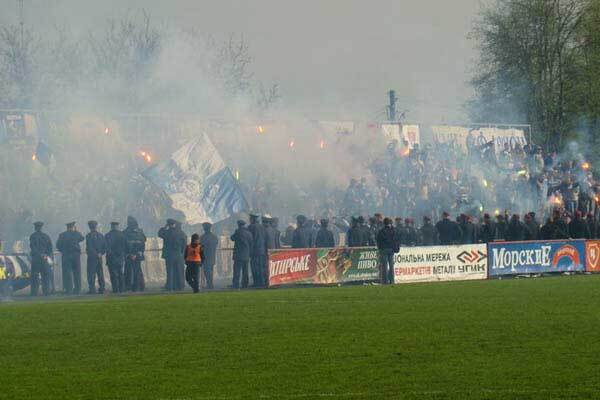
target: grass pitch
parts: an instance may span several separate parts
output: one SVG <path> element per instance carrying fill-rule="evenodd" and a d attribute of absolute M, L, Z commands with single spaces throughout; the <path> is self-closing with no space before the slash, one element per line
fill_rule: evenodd
<path fill-rule="evenodd" d="M 191 294 L 94 298 L 0 304 L 0 399 L 236 399 L 249 398 L 286 399 L 338 398 L 343 399 L 425 399 L 468 398 L 499 399 L 600 398 L 600 275 L 535 279 L 446 283 L 414 285 L 292 289 Z"/>

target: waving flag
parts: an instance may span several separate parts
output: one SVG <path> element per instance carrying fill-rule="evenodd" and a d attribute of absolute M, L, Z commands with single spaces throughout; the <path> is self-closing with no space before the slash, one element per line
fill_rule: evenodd
<path fill-rule="evenodd" d="M 185 215 L 186 222 L 192 225 L 204 222 L 210 222 L 214 223 L 228 218 L 234 214 L 248 209 L 248 204 L 234 176 L 207 135 L 203 133 L 199 138 L 191 141 L 172 154 L 171 158 L 150 168 L 144 172 L 144 176 L 166 193 L 172 201 L 172 207 Z"/>

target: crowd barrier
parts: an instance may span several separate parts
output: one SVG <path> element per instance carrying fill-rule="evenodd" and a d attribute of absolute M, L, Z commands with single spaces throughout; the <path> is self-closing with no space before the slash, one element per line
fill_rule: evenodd
<path fill-rule="evenodd" d="M 467 245 L 402 247 L 394 258 L 394 284 L 425 282 L 477 280 L 491 279 L 505 276 L 532 275 L 572 272 L 600 272 L 600 240 L 557 240 L 553 241 L 502 242 Z M 352 282 L 380 281 L 379 253 L 376 248 L 344 248 L 307 249 L 285 249 L 269 251 L 269 286 L 291 285 L 295 284 L 312 285 L 337 284 Z"/>

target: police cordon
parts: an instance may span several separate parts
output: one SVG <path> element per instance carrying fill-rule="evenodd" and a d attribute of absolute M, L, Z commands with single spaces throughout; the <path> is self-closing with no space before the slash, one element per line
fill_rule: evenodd
<path fill-rule="evenodd" d="M 394 256 L 394 284 L 451 281 L 481 280 L 520 275 L 538 275 L 564 273 L 600 273 L 600 240 L 557 240 L 553 241 L 495 242 L 487 244 L 402 247 Z M 330 248 L 280 249 L 269 251 L 269 287 L 292 285 L 324 285 L 369 282 L 377 282 L 381 280 L 379 251 L 373 247 L 357 248 L 334 247 Z M 13 276 L 20 280 L 14 287 L 15 291 L 26 286 L 22 284 L 27 280 L 29 260 L 27 256 L 21 254 L 17 265 L 26 270 L 15 271 L 11 274 L 0 274 L 0 280 L 5 281 Z M 15 256 L 2 255 L 0 268 L 6 272 Z"/>

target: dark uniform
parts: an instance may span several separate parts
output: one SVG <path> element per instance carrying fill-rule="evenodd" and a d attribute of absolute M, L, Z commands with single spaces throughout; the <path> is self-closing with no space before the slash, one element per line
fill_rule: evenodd
<path fill-rule="evenodd" d="M 142 229 L 140 229 L 137 220 L 130 216 L 127 219 L 127 226 L 123 233 L 125 237 L 126 243 L 125 280 L 125 290 L 132 291 L 144 291 L 145 285 L 143 272 L 141 267 L 141 263 L 144 259 L 146 237 Z"/>
<path fill-rule="evenodd" d="M 325 219 L 320 221 L 321 223 L 320 229 L 318 231 L 316 236 L 315 245 L 318 248 L 330 248 L 335 247 L 335 242 L 333 232 L 329 230 L 328 225 L 329 221 Z"/>
<path fill-rule="evenodd" d="M 265 240 L 267 252 L 266 261 L 264 267 L 263 277 L 265 286 L 268 286 L 269 275 L 269 258 L 268 251 L 278 249 L 280 248 L 279 238 L 279 234 L 277 230 L 273 227 L 273 219 L 263 215 L 262 220 L 263 225 L 265 228 Z"/>
<path fill-rule="evenodd" d="M 81 264 L 80 260 L 81 252 L 80 243 L 85 239 L 83 235 L 75 229 L 75 222 L 67 223 L 67 231 L 60 234 L 56 244 L 58 251 L 61 252 L 63 289 L 66 294 L 79 294 L 81 290 Z"/>
<path fill-rule="evenodd" d="M 550 240 L 554 239 L 554 229 L 552 220 L 549 218 L 543 226 L 541 227 L 540 232 L 540 239 L 543 240 Z"/>
<path fill-rule="evenodd" d="M 280 249 L 281 247 L 281 233 L 278 228 L 278 221 L 279 221 L 277 217 L 273 217 L 271 221 L 271 225 L 275 239 L 275 249 Z"/>
<path fill-rule="evenodd" d="M 240 288 L 240 277 L 241 279 L 241 288 L 247 288 L 249 280 L 248 271 L 248 264 L 252 250 L 253 244 L 253 238 L 251 233 L 246 229 L 244 221 L 238 221 L 238 228 L 231 237 L 231 239 L 234 243 L 233 257 L 234 265 L 232 287 L 236 289 Z"/>
<path fill-rule="evenodd" d="M 110 276 L 111 284 L 113 293 L 120 293 L 125 290 L 124 283 L 124 265 L 127 248 L 127 242 L 124 233 L 118 229 L 119 222 L 111 222 L 111 231 L 105 235 L 106 247 L 106 261 Z"/>
<path fill-rule="evenodd" d="M 520 221 L 520 217 L 516 214 L 512 216 L 512 217 L 510 222 L 507 227 L 505 240 L 514 242 L 517 241 L 522 241 L 526 239 L 527 233 L 527 229 L 524 224 Z"/>
<path fill-rule="evenodd" d="M 264 226 L 258 223 L 258 215 L 250 214 L 250 224 L 247 229 L 251 234 L 253 238 L 253 244 L 251 254 L 251 267 L 253 283 L 252 287 L 261 287 L 266 285 L 265 269 L 266 270 L 267 257 L 266 234 Z"/>
<path fill-rule="evenodd" d="M 456 222 L 450 220 L 448 214 L 444 212 L 444 218 L 436 224 L 436 229 L 438 234 L 439 240 L 441 245 L 450 245 L 457 244 L 461 243 L 462 239 L 462 232 L 459 226 Z"/>
<path fill-rule="evenodd" d="M 416 246 L 418 241 L 418 233 L 411 218 L 406 218 L 405 221 L 405 233 L 406 231 L 405 244 L 408 246 Z"/>
<path fill-rule="evenodd" d="M 167 278 L 166 289 L 170 291 L 179 290 L 183 290 L 184 286 L 184 252 L 187 245 L 187 238 L 185 234 L 181 229 L 180 224 L 176 221 L 168 218 L 166 226 L 159 230 L 158 236 L 163 239 L 163 246 L 161 256 L 165 261 Z"/>
<path fill-rule="evenodd" d="M 87 276 L 89 291 L 90 294 L 95 293 L 95 281 L 97 276 L 99 289 L 98 290 L 99 293 L 104 293 L 105 287 L 105 282 L 103 270 L 102 256 L 106 253 L 106 243 L 104 235 L 96 231 L 97 225 L 97 221 L 89 221 L 88 224 L 90 231 L 86 236 L 87 269 Z"/>
<path fill-rule="evenodd" d="M 49 295 L 51 288 L 51 268 L 48 260 L 52 258 L 53 248 L 52 243 L 49 236 L 41 231 L 43 225 L 42 221 L 34 223 L 35 231 L 30 237 L 31 263 L 31 296 L 37 296 L 40 283 L 40 275 L 41 277 L 42 292 L 44 296 Z"/>
<path fill-rule="evenodd" d="M 169 230 L 168 239 L 166 242 L 167 253 L 167 262 L 170 266 L 171 272 L 171 286 L 168 290 L 182 291 L 185 286 L 184 278 L 185 274 L 185 261 L 184 254 L 187 243 L 187 235 L 182 231 L 180 223 L 176 221 L 173 228 Z"/>
<path fill-rule="evenodd" d="M 204 234 L 200 238 L 200 243 L 203 252 L 202 267 L 207 289 L 213 289 L 213 273 L 216 262 L 216 255 L 218 243 L 218 239 L 216 235 L 211 232 L 212 225 L 209 223 L 203 223 Z"/>
<path fill-rule="evenodd" d="M 306 217 L 301 215 L 297 217 L 297 228 L 293 231 L 292 244 L 292 248 L 309 248 L 313 247 L 312 238 L 312 229 L 306 226 L 305 225 L 306 221 Z"/>
<path fill-rule="evenodd" d="M 159 238 L 163 239 L 163 243 L 161 251 L 161 258 L 165 260 L 166 278 L 166 283 L 164 287 L 165 290 L 169 290 L 171 287 L 172 271 L 171 266 L 167 260 L 167 243 L 169 232 L 169 230 L 173 228 L 175 224 L 175 220 L 171 219 L 167 219 L 165 226 L 160 228 L 157 234 Z"/>
<path fill-rule="evenodd" d="M 484 214 L 483 222 L 480 226 L 478 233 L 478 239 L 477 237 L 479 243 L 492 243 L 495 239 L 495 226 L 490 217 L 489 214 Z"/>
<path fill-rule="evenodd" d="M 419 236 L 419 241 L 420 245 L 427 246 L 434 246 L 437 242 L 437 237 L 435 228 L 431 222 L 431 218 L 425 216 L 423 225 L 420 229 Z"/>
<path fill-rule="evenodd" d="M 580 211 L 576 211 L 576 216 L 569 224 L 569 229 L 570 237 L 574 239 L 591 239 L 591 234 L 587 222 L 583 219 Z"/>
<path fill-rule="evenodd" d="M 495 240 L 506 240 L 507 238 L 507 224 L 503 216 L 501 215 L 496 216 L 497 220 L 497 221 L 495 225 Z"/>

